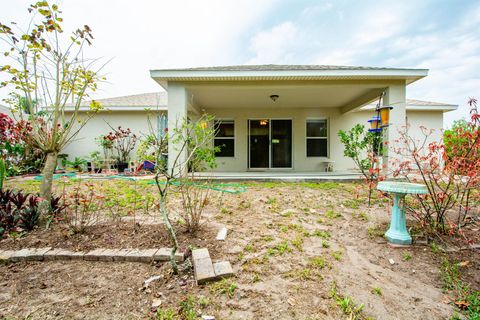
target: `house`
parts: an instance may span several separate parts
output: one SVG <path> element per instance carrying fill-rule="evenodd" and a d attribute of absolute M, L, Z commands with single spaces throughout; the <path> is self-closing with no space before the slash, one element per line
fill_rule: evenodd
<path fill-rule="evenodd" d="M 12 113 L 10 108 L 6 106 L 0 105 L 0 113 L 2 113 L 8 115 L 10 117 L 12 117 Z"/>
<path fill-rule="evenodd" d="M 157 93 L 98 100 L 107 109 L 95 117 L 80 134 L 79 140 L 64 151 L 72 156 L 84 156 L 95 149 L 93 138 L 110 130 L 107 125 L 129 127 L 136 132 L 147 132 L 147 113 L 157 116 L 168 111 L 168 127 L 172 128 L 182 119 L 188 117 L 192 119 L 206 113 L 213 115 L 219 129 L 214 144 L 223 147 L 217 156 L 218 167 L 214 170 L 222 172 L 268 171 L 275 172 L 320 172 L 331 166 L 336 171 L 346 171 L 354 168 L 353 162 L 343 156 L 343 147 L 337 135 L 338 130 L 348 130 L 359 122 L 368 125 L 367 121 L 375 114 L 372 108 L 384 92 L 383 104 L 394 107 L 390 113 L 390 126 L 385 138 L 392 142 L 398 137 L 398 130 L 409 122 L 412 134 L 420 137 L 420 125 L 436 130 L 431 139 L 440 139 L 443 125 L 443 113 L 456 109 L 457 105 L 406 99 L 406 86 L 427 76 L 428 69 L 411 69 L 308 65 L 258 65 L 254 66 L 236 66 L 178 69 L 150 70 L 150 76 L 168 93 Z M 175 158 L 179 151 L 172 142 L 169 146 L 169 158 Z"/>

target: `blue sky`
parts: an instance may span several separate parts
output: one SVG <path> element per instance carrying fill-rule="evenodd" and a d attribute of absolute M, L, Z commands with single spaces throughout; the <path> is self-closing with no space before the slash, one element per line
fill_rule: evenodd
<path fill-rule="evenodd" d="M 149 78 L 149 69 L 161 68 L 243 64 L 323 64 L 424 68 L 430 69 L 430 75 L 407 88 L 407 97 L 458 104 L 460 110 L 446 114 L 446 125 L 453 120 L 467 115 L 466 101 L 470 95 L 480 97 L 480 2 L 463 0 L 407 1 L 282 1 L 278 0 L 208 1 L 182 1 L 70 0 L 58 2 L 63 11 L 67 31 L 86 23 L 93 29 L 96 40 L 87 55 L 113 60 L 106 67 L 108 83 L 102 84 L 97 98 L 155 91 L 160 87 Z M 29 0 L 0 0 L 0 21 L 27 22 L 26 10 Z"/>

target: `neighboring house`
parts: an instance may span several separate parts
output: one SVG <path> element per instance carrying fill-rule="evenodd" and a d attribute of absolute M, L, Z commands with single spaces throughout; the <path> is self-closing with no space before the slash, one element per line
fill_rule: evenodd
<path fill-rule="evenodd" d="M 219 129 L 215 144 L 224 148 L 217 156 L 217 171 L 230 172 L 262 171 L 285 172 L 321 172 L 330 163 L 335 171 L 354 169 L 353 161 L 343 156 L 343 147 L 337 135 L 338 130 L 347 130 L 359 123 L 365 124 L 375 113 L 372 109 L 382 92 L 386 92 L 383 103 L 392 106 L 390 126 L 387 137 L 391 145 L 398 136 L 398 129 L 409 122 L 411 135 L 421 137 L 420 126 L 436 129 L 432 139 L 440 139 L 443 125 L 443 113 L 458 108 L 454 105 L 414 100 L 407 100 L 405 96 L 406 86 L 428 75 L 428 69 L 412 69 L 303 65 L 260 65 L 181 69 L 153 70 L 149 74 L 169 93 L 154 93 L 99 100 L 110 111 L 104 111 L 95 117 L 79 135 L 79 140 L 64 151 L 72 156 L 84 156 L 98 148 L 94 144 L 94 137 L 109 131 L 107 122 L 114 126 L 129 127 L 136 132 L 147 132 L 147 112 L 143 108 L 154 108 L 157 113 L 168 111 L 168 125 L 170 129 L 181 119 L 188 117 L 194 119 L 204 112 L 215 116 Z M 179 155 L 174 144 L 169 144 L 169 159 Z"/>
<path fill-rule="evenodd" d="M 139 137 L 149 133 L 149 121 L 156 131 L 158 127 L 166 127 L 166 123 L 162 123 L 166 117 L 160 117 L 167 114 L 167 94 L 164 92 L 141 94 L 96 100 L 105 108 L 94 116 L 80 132 L 75 141 L 65 148 L 62 152 L 68 154 L 69 158 L 80 157 L 87 158 L 92 151 L 102 151 L 94 140 L 101 135 L 105 135 L 112 131 L 111 127 L 116 128 L 121 125 L 124 129 L 129 128 Z M 90 101 L 86 101 L 80 106 L 80 111 L 87 112 L 89 109 Z"/>
<path fill-rule="evenodd" d="M 10 117 L 12 117 L 12 113 L 9 107 L 1 105 L 0 106 L 0 113 L 6 114 Z"/>

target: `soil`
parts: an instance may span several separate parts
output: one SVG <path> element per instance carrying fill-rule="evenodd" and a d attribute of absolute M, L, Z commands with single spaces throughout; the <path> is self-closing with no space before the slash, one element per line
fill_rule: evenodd
<path fill-rule="evenodd" d="M 246 192 L 239 194 L 212 194 L 204 218 L 204 226 L 195 237 L 179 231 L 180 246 L 207 247 L 214 261 L 229 260 L 236 274 L 232 279 L 196 287 L 189 262 L 182 266 L 181 274 L 173 276 L 168 264 L 151 265 L 147 264 L 74 261 L 68 262 L 28 262 L 0 265 L 0 317 L 39 319 L 141 319 L 153 317 L 152 302 L 160 300 L 162 310 L 172 309 L 177 315 L 181 310 L 182 301 L 190 296 L 196 302 L 194 308 L 199 315 L 212 315 L 219 319 L 355 319 L 345 313 L 336 301 L 348 297 L 358 306 L 363 304 L 363 308 L 357 315 L 357 319 L 447 319 L 455 313 L 452 298 L 443 291 L 440 268 L 444 255 L 419 242 L 410 247 L 399 248 L 389 246 L 381 236 L 388 226 L 390 204 L 387 199 L 376 198 L 370 209 L 363 200 L 366 191 L 362 185 L 329 183 L 250 183 Z M 69 235 L 67 226 L 59 224 L 48 230 L 40 228 L 15 241 L 8 239 L 0 240 L 0 249 L 28 247 L 55 246 L 78 250 L 86 250 L 98 247 L 119 248 L 168 246 L 167 234 L 161 225 L 142 224 L 135 234 L 131 222 L 106 222 L 92 227 L 83 235 Z M 467 262 L 460 273 L 475 291 L 480 289 L 480 255 L 478 251 L 468 249 L 447 253 L 449 258 Z M 225 242 L 215 241 L 216 233 L 221 226 L 227 226 L 229 232 Z M 144 289 L 143 282 L 155 274 L 162 277 Z M 478 234 L 479 224 L 472 224 L 469 231 L 473 237 Z M 456 247 L 466 245 L 457 238 Z M 449 243 L 441 245 L 448 249 L 454 245 Z"/>

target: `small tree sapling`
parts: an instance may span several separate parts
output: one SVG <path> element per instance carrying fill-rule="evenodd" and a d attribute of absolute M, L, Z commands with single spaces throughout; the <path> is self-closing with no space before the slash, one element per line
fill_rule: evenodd
<path fill-rule="evenodd" d="M 52 178 L 56 165 L 59 152 L 72 141 L 95 113 L 101 109 L 100 103 L 92 101 L 89 111 L 80 115 L 80 106 L 89 93 L 97 90 L 97 83 L 103 79 L 99 74 L 101 67 L 95 68 L 96 60 L 87 60 L 83 58 L 84 47 L 91 44 L 93 38 L 91 30 L 87 25 L 78 29 L 64 40 L 63 34 L 61 12 L 56 4 L 51 5 L 46 1 L 39 1 L 27 8 L 32 17 L 28 29 L 23 32 L 14 22 L 11 27 L 0 22 L 0 39 L 9 47 L 4 53 L 5 59 L 10 59 L 10 63 L 0 65 L 0 71 L 9 76 L 0 86 L 11 88 L 10 97 L 4 100 L 18 111 L 14 115 L 23 120 L 29 120 L 31 127 L 29 134 L 32 144 L 43 152 L 46 158 L 42 173 L 42 181 L 40 190 L 42 198 L 50 200 L 52 193 Z"/>

